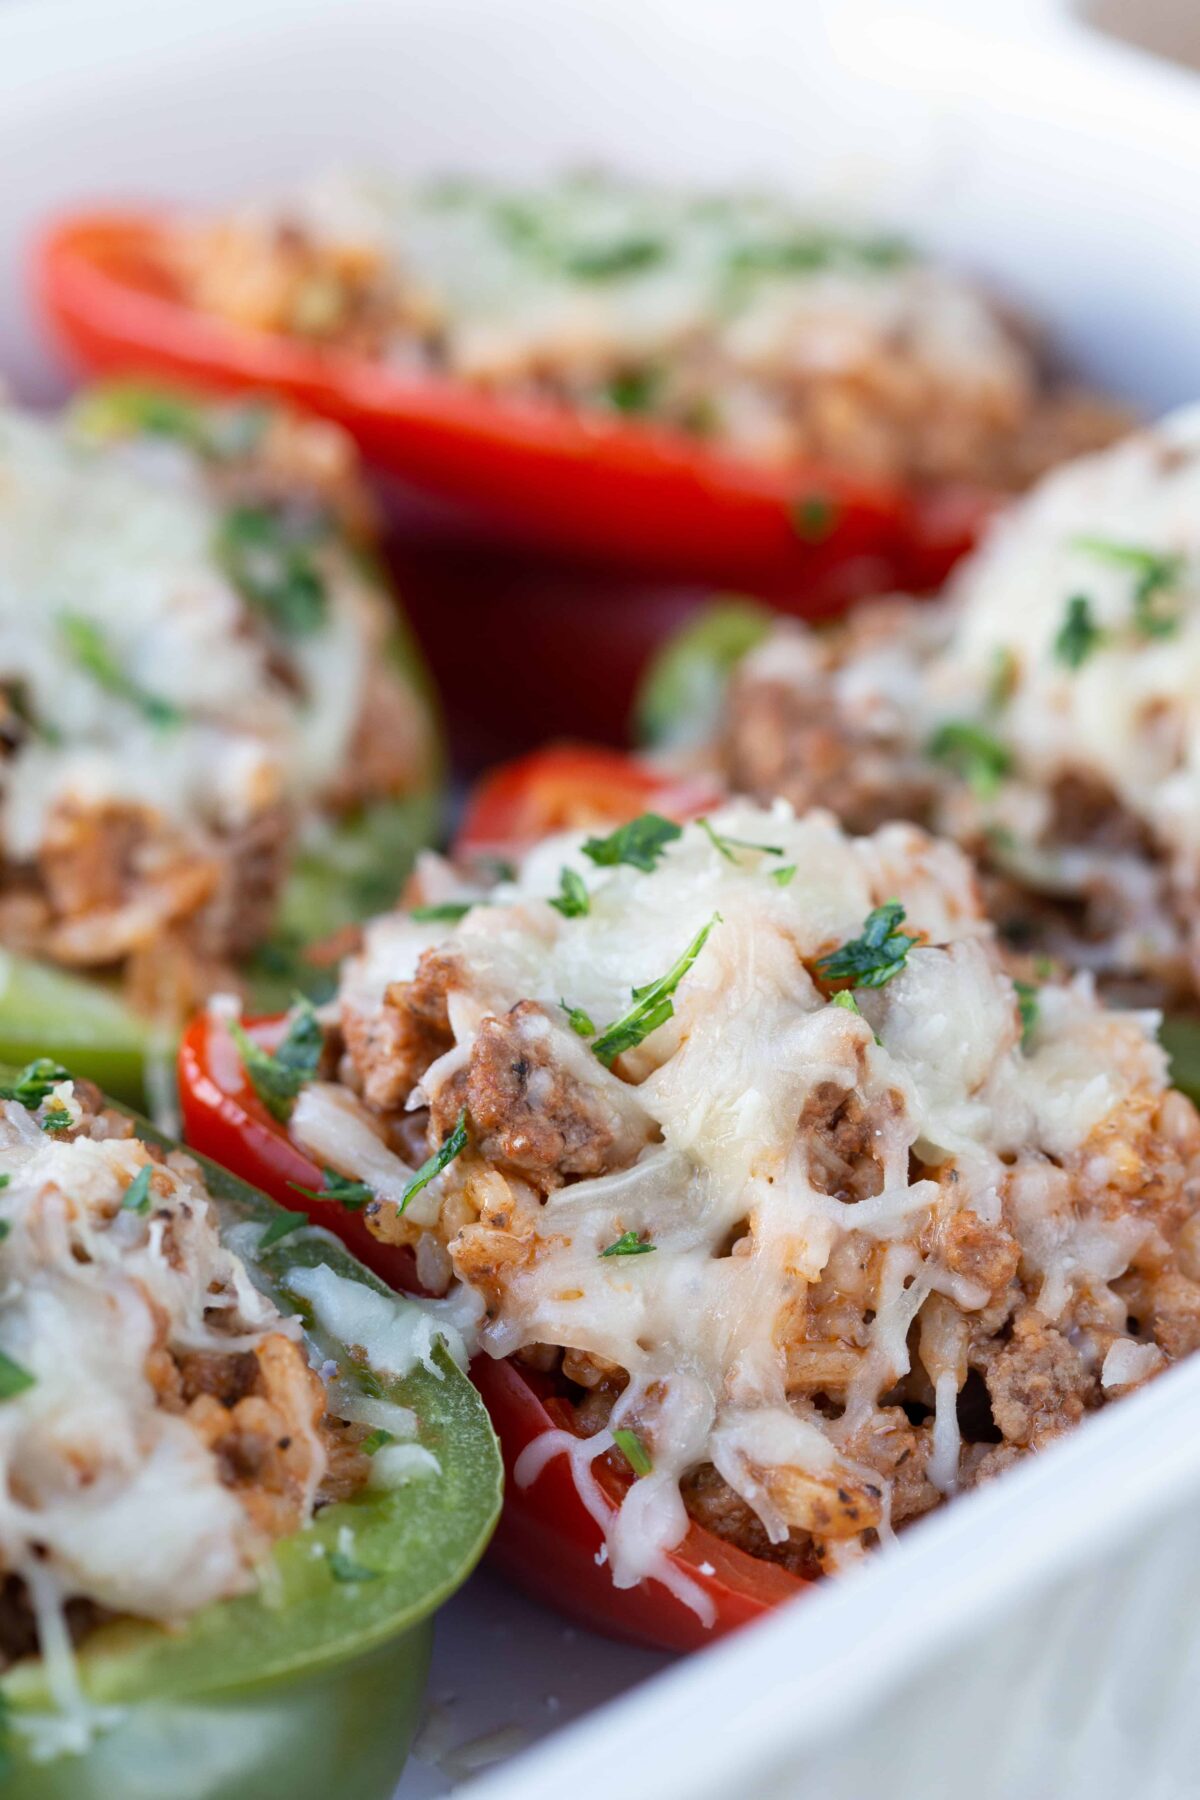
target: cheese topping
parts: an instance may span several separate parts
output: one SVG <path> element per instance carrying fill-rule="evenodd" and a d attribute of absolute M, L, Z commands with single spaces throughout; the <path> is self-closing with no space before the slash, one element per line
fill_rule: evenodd
<path fill-rule="evenodd" d="M 1107 451 L 1060 469 L 999 518 L 937 605 L 891 602 L 856 614 L 827 634 L 785 625 L 748 656 L 735 681 L 729 736 L 731 780 L 746 790 L 832 804 L 854 829 L 887 810 L 954 836 L 1014 888 L 1002 910 L 1020 918 L 1022 934 L 1077 965 L 1155 979 L 1157 995 L 1194 987 L 1200 963 L 1193 924 L 1200 875 L 1200 408 L 1189 408 Z M 1019 895 L 1045 897 L 1046 906 L 1023 904 Z"/>
<path fill-rule="evenodd" d="M 193 834 L 232 832 L 278 801 L 309 805 L 337 777 L 357 722 L 377 600 L 331 543 L 320 555 L 330 575 L 324 620 L 310 634 L 281 645 L 259 622 L 221 565 L 216 546 L 228 507 L 197 457 L 168 442 L 141 441 L 119 446 L 75 441 L 62 426 L 5 409 L 0 415 L 0 680 L 27 728 L 4 759 L 0 780 L 0 841 L 11 860 L 32 861 L 44 841 L 52 814 L 69 803 L 91 810 L 113 801 L 145 808 Z"/>
<path fill-rule="evenodd" d="M 341 983 L 346 1088 L 310 1087 L 291 1124 L 294 1137 L 341 1173 L 375 1179 L 359 1148 L 407 1108 L 431 1107 L 430 1142 L 442 1141 L 462 1108 L 469 1146 L 401 1213 L 389 1185 L 372 1222 L 383 1237 L 444 1240 L 459 1280 L 485 1302 L 479 1342 L 490 1355 L 565 1349 L 564 1373 L 612 1401 L 602 1427 L 583 1439 L 559 1433 L 531 1448 L 517 1476 L 530 1481 L 549 1455 L 570 1453 L 584 1501 L 606 1516 L 587 1465 L 635 1436 L 643 1464 L 607 1540 L 617 1585 L 649 1575 L 679 1586 L 661 1552 L 681 1541 L 689 1517 L 680 1495 L 711 1470 L 772 1546 L 806 1533 L 827 1567 L 889 1530 L 890 1501 L 903 1487 L 908 1514 L 973 1478 L 987 1445 L 962 1443 L 956 1409 L 971 1361 L 1005 1395 L 1006 1358 L 1035 1331 L 1077 1360 L 1079 1391 L 1093 1392 L 1108 1345 L 1127 1331 L 1127 1304 L 1114 1289 L 1155 1233 L 1150 1220 L 1125 1209 L 1116 1181 L 1118 1145 L 1163 1103 L 1166 1074 L 1150 1016 L 1103 1012 L 1085 978 L 1042 988 L 1024 1046 L 1021 1010 L 960 853 L 904 825 L 852 840 L 829 816 L 737 803 L 669 843 L 653 869 L 594 866 L 576 833 L 549 839 L 526 855 L 518 875 L 448 931 L 397 914 L 375 921 Z M 907 947 L 881 986 L 864 973 L 848 1007 L 823 959 L 858 940 L 875 909 L 899 901 Z M 643 1036 L 606 1064 L 603 1037 L 708 927 L 708 937 Z M 590 892 L 587 914 L 565 917 L 550 905 L 564 866 L 576 870 Z M 416 1068 L 406 1059 L 422 1030 L 430 1037 Z M 444 999 L 445 1025 L 436 1027 L 432 983 Z"/>
<path fill-rule="evenodd" d="M 135 1138 L 59 1141 L 25 1106 L 0 1103 L 0 1167 L 6 1180 L 0 1207 L 6 1229 L 0 1248 L 0 1350 L 29 1380 L 0 1405 L 0 1563 L 8 1574 L 51 1578 L 63 1600 L 79 1595 L 111 1610 L 178 1621 L 213 1600 L 253 1586 L 253 1568 L 270 1543 L 221 1476 L 218 1461 L 183 1408 L 167 1410 L 159 1388 L 169 1354 L 252 1350 L 273 1334 L 297 1340 L 300 1329 L 255 1288 L 238 1258 L 220 1243 L 213 1209 L 194 1166 L 181 1157 L 155 1165 Z M 146 1169 L 150 1174 L 145 1209 L 121 1204 Z M 307 1510 L 325 1464 L 314 1436 Z"/>

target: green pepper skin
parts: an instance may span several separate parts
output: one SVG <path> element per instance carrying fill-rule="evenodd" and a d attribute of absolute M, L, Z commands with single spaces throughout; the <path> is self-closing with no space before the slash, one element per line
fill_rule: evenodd
<path fill-rule="evenodd" d="M 402 1381 L 365 1371 L 347 1347 L 311 1325 L 308 1329 L 320 1352 L 338 1363 L 341 1378 L 413 1409 L 418 1419 L 418 1441 L 436 1455 L 440 1467 L 393 1489 L 371 1489 L 321 1511 L 309 1528 L 275 1545 L 269 1581 L 258 1591 L 209 1606 L 175 1633 L 129 1619 L 93 1631 L 76 1655 L 88 1700 L 114 1711 L 113 1720 L 84 1753 L 38 1763 L 31 1758 L 18 1721 L 48 1705 L 41 1662 L 15 1664 L 0 1682 L 10 1724 L 5 1800 L 304 1800 L 389 1800 L 415 1727 L 427 1668 L 433 1611 L 465 1579 L 484 1549 L 499 1513 L 503 1473 L 496 1441 L 479 1395 L 441 1346 L 435 1353 L 436 1373 L 418 1363 Z M 250 1246 L 282 1209 L 204 1159 L 198 1158 L 219 1209 L 223 1236 L 230 1236 L 257 1282 L 286 1313 L 304 1309 L 288 1293 L 289 1270 L 324 1264 L 407 1307 L 326 1232 L 305 1225 L 255 1256 Z M 330 1560 L 344 1526 L 353 1532 L 353 1561 L 375 1572 L 375 1579 L 338 1582 Z M 139 1119 L 138 1135 L 159 1144 L 168 1142 Z"/>
<path fill-rule="evenodd" d="M 776 616 L 768 609 L 749 600 L 725 599 L 706 606 L 656 653 L 644 674 L 635 700 L 633 720 L 636 740 L 643 747 L 661 750 L 690 750 L 710 744 L 717 729 L 726 688 L 737 663 L 769 634 Z"/>

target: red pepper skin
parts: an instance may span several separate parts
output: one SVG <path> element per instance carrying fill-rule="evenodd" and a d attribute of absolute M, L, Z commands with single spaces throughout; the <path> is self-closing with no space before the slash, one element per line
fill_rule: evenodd
<path fill-rule="evenodd" d="M 40 306 L 74 361 L 90 372 L 151 374 L 222 391 L 271 391 L 343 424 L 376 466 L 432 496 L 467 509 L 518 541 L 611 565 L 782 596 L 787 610 L 810 615 L 835 611 L 864 593 L 935 587 L 974 538 L 992 498 L 973 489 L 919 493 L 903 485 L 873 482 L 824 464 L 767 469 L 666 426 L 584 413 L 548 403 L 497 398 L 447 378 L 402 374 L 361 356 L 231 324 L 191 308 L 178 292 L 164 251 L 173 225 L 165 214 L 103 211 L 70 214 L 53 225 L 36 247 L 35 280 Z"/>
<path fill-rule="evenodd" d="M 501 1443 L 506 1475 L 504 1512 L 489 1555 L 518 1586 L 585 1625 L 621 1639 L 661 1650 L 686 1651 L 713 1641 L 811 1585 L 774 1564 L 755 1559 L 695 1525 L 668 1559 L 675 1571 L 695 1584 L 713 1606 L 710 1625 L 660 1584 L 646 1580 L 627 1590 L 614 1587 L 606 1564 L 598 1562 L 604 1536 L 578 1495 L 566 1456 L 552 1459 L 528 1487 L 518 1484 L 514 1467 L 524 1448 L 546 1430 L 571 1427 L 571 1412 L 547 1380 L 511 1361 L 478 1356 L 471 1369 Z M 296 1188 L 321 1189 L 324 1177 L 260 1103 L 247 1079 L 236 1079 L 231 1041 L 218 1020 L 203 1014 L 194 1020 L 182 1040 L 178 1066 L 180 1097 L 187 1144 L 282 1203 L 334 1231 L 363 1262 L 391 1284 L 408 1292 L 418 1288 L 411 1251 L 381 1244 L 368 1231 L 360 1215 L 331 1202 L 312 1201 Z M 603 1461 L 593 1466 L 607 1502 L 616 1510 L 624 1483 Z M 261 1020 L 248 1029 L 269 1048 L 281 1035 L 282 1020 Z"/>
<path fill-rule="evenodd" d="M 480 856 L 505 856 L 520 852 L 551 832 L 625 822 L 651 809 L 674 819 L 686 819 L 720 803 L 722 793 L 716 781 L 705 776 L 669 779 L 650 764 L 626 753 L 601 746 L 561 743 L 547 746 L 492 770 L 477 783 L 468 799 L 455 844 L 455 854 L 468 862 Z"/>

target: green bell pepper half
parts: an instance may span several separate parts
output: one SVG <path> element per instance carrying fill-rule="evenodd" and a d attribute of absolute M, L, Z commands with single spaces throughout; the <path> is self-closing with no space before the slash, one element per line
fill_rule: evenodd
<path fill-rule="evenodd" d="M 208 1606 L 177 1632 L 127 1618 L 102 1626 L 86 1638 L 75 1655 L 86 1698 L 114 1714 L 85 1752 L 35 1761 L 19 1721 L 50 1707 L 42 1663 L 34 1658 L 15 1665 L 0 1680 L 5 1728 L 0 1789 L 7 1800 L 260 1800 L 272 1795 L 305 1800 L 388 1800 L 415 1729 L 429 1658 L 432 1613 L 462 1583 L 481 1555 L 499 1514 L 502 1484 L 500 1456 L 483 1402 L 442 1345 L 434 1353 L 435 1371 L 419 1363 L 401 1380 L 365 1369 L 351 1348 L 318 1329 L 287 1287 L 290 1271 L 324 1264 L 386 1296 L 400 1310 L 416 1304 L 392 1293 L 325 1231 L 305 1224 L 260 1252 L 251 1250 L 255 1229 L 278 1219 L 283 1209 L 205 1159 L 198 1158 L 219 1211 L 223 1236 L 231 1231 L 255 1281 L 285 1313 L 301 1312 L 319 1354 L 336 1362 L 343 1382 L 413 1409 L 420 1443 L 434 1453 L 440 1467 L 391 1489 L 370 1489 L 320 1511 L 309 1528 L 275 1544 L 268 1577 L 257 1591 Z M 336 1579 L 338 1534 L 346 1526 L 352 1531 L 355 1580 Z M 139 1119 L 137 1133 L 147 1142 L 169 1142 Z"/>
<path fill-rule="evenodd" d="M 653 656 L 642 678 L 634 704 L 633 723 L 637 742 L 643 747 L 664 750 L 688 750 L 708 746 L 716 732 L 728 682 L 738 662 L 769 634 L 776 617 L 768 608 L 748 600 L 733 598 L 715 601 L 700 611 Z"/>

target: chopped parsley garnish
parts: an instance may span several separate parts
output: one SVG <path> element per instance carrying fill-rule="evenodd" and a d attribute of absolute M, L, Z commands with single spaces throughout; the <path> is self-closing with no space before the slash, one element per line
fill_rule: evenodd
<path fill-rule="evenodd" d="M 334 1201 L 350 1212 L 360 1210 L 374 1199 L 374 1191 L 367 1183 L 343 1176 L 327 1167 L 323 1169 L 325 1185 L 320 1189 L 311 1189 L 289 1181 L 288 1187 L 314 1201 Z"/>
<path fill-rule="evenodd" d="M 846 989 L 838 992 L 832 996 L 830 1004 L 853 1013 L 859 1017 L 863 1016 L 852 990 Z"/>
<path fill-rule="evenodd" d="M 184 444 L 201 456 L 219 462 L 247 455 L 258 446 L 271 420 L 272 408 L 259 400 L 217 407 L 196 403 L 168 390 L 132 382 L 107 385 L 87 394 L 72 413 L 85 433 L 105 439 L 131 434 L 164 437 Z"/>
<path fill-rule="evenodd" d="M 835 502 L 827 496 L 814 493 L 802 496 L 792 503 L 790 510 L 791 521 L 798 536 L 808 543 L 820 543 L 827 539 L 837 523 L 838 511 Z"/>
<path fill-rule="evenodd" d="M 466 901 L 450 901 L 414 907 L 409 910 L 409 917 L 416 922 L 429 923 L 458 923 L 480 902 L 476 900 Z"/>
<path fill-rule="evenodd" d="M 271 1247 L 296 1231 L 306 1226 L 309 1222 L 305 1214 L 281 1211 L 269 1222 L 258 1238 L 257 1250 L 261 1251 Z"/>
<path fill-rule="evenodd" d="M 662 239 L 646 234 L 637 234 L 607 242 L 581 243 L 565 250 L 561 258 L 563 273 L 580 280 L 605 280 L 643 271 L 662 262 L 666 254 L 666 245 Z"/>
<path fill-rule="evenodd" d="M 1159 552 L 1147 547 L 1090 536 L 1080 536 L 1072 540 L 1072 547 L 1109 562 L 1128 568 L 1134 576 L 1134 626 L 1144 637 L 1164 637 L 1172 635 L 1179 629 L 1181 621 L 1178 610 L 1162 611 L 1160 601 L 1177 585 L 1185 567 L 1185 558 L 1180 554 Z"/>
<path fill-rule="evenodd" d="M 10 1220 L 4 1220 L 0 1219 L 0 1242 L 9 1236 L 12 1228 Z"/>
<path fill-rule="evenodd" d="M 578 1035 L 582 1037 L 591 1037 L 595 1035 L 596 1027 L 584 1008 L 572 1006 L 561 998 L 559 1004 L 566 1015 L 571 1029 Z"/>
<path fill-rule="evenodd" d="M 40 1121 L 40 1128 L 46 1132 L 56 1132 L 70 1129 L 72 1122 L 71 1114 L 65 1106 L 55 1105 L 45 1112 Z"/>
<path fill-rule="evenodd" d="M 11 1173 L 0 1173 L 0 1190 L 7 1188 L 11 1182 Z"/>
<path fill-rule="evenodd" d="M 152 1198 L 151 1183 L 153 1172 L 153 1165 L 147 1162 L 139 1171 L 127 1188 L 121 1202 L 121 1210 L 144 1214 L 149 1210 Z"/>
<path fill-rule="evenodd" d="M 1022 1028 L 1021 1045 L 1023 1050 L 1028 1051 L 1038 1021 L 1039 1005 L 1038 989 L 1034 984 L 1021 980 L 1014 979 L 1013 985 L 1016 991 L 1018 1010 Z"/>
<path fill-rule="evenodd" d="M 40 1057 L 27 1064 L 19 1073 L 15 1083 L 0 1085 L 0 1098 L 18 1102 L 30 1110 L 35 1110 L 47 1097 L 56 1084 L 70 1078 L 67 1070 L 53 1059 Z"/>
<path fill-rule="evenodd" d="M 216 554 L 227 575 L 248 603 L 259 610 L 284 636 L 305 636 L 317 631 L 325 621 L 328 599 L 327 582 L 313 555 L 313 547 L 326 532 L 325 522 L 267 507 L 244 505 L 232 508 L 225 516 L 217 537 Z"/>
<path fill-rule="evenodd" d="M 728 265 L 732 272 L 740 274 L 801 274 L 817 271 L 835 262 L 856 263 L 870 268 L 887 269 L 912 260 L 913 252 L 909 244 L 897 236 L 883 235 L 862 238 L 817 228 L 797 232 L 785 237 L 760 239 L 736 245 L 729 254 Z"/>
<path fill-rule="evenodd" d="M 604 1066 L 611 1067 L 617 1056 L 639 1044 L 674 1015 L 673 994 L 701 951 L 720 915 L 714 914 L 668 971 L 656 981 L 631 990 L 635 1005 L 628 1013 L 608 1027 L 592 1044 L 593 1051 Z"/>
<path fill-rule="evenodd" d="M 1104 640 L 1104 631 L 1094 620 L 1090 601 L 1086 595 L 1075 594 L 1068 601 L 1064 620 L 1054 640 L 1054 654 L 1057 660 L 1073 670 L 1080 668 Z"/>
<path fill-rule="evenodd" d="M 905 918 L 905 907 L 898 901 L 892 899 L 868 913 L 860 937 L 849 941 L 837 950 L 818 959 L 815 967 L 824 980 L 848 980 L 854 988 L 880 988 L 892 979 L 904 965 L 909 951 L 919 940 L 899 930 Z"/>
<path fill-rule="evenodd" d="M 363 1583 L 379 1579 L 380 1571 L 368 1568 L 343 1551 L 335 1550 L 328 1554 L 328 1565 L 333 1579 L 339 1583 Z"/>
<path fill-rule="evenodd" d="M 551 898 L 549 904 L 567 918 L 586 916 L 590 910 L 590 898 L 585 883 L 576 871 L 564 866 L 560 872 L 560 895 Z"/>
<path fill-rule="evenodd" d="M 734 853 L 735 849 L 745 849 L 773 856 L 781 856 L 785 853 L 783 847 L 766 844 L 733 836 L 718 833 L 706 816 L 698 816 L 695 822 L 704 832 L 722 857 L 731 862 L 738 860 Z"/>
<path fill-rule="evenodd" d="M 614 410 L 625 415 L 645 414 L 653 409 L 662 386 L 662 371 L 655 368 L 646 368 L 639 370 L 630 370 L 613 377 L 605 390 L 605 399 Z"/>
<path fill-rule="evenodd" d="M 789 886 L 797 873 L 797 864 L 784 866 L 770 871 L 770 877 L 780 888 Z"/>
<path fill-rule="evenodd" d="M 583 845 L 583 852 L 595 865 L 607 867 L 627 864 L 645 872 L 653 872 L 667 845 L 682 836 L 682 827 L 652 812 L 647 812 L 619 827 L 604 838 L 590 837 Z"/>
<path fill-rule="evenodd" d="M 35 1385 L 35 1377 L 14 1360 L 0 1350 L 0 1400 L 6 1400 L 14 1397 Z"/>
<path fill-rule="evenodd" d="M 369 1457 L 373 1456 L 382 1448 L 389 1444 L 395 1442 L 394 1434 L 385 1428 L 379 1427 L 370 1432 L 358 1447 L 362 1454 Z"/>
<path fill-rule="evenodd" d="M 649 1476 L 653 1470 L 653 1463 L 641 1440 L 633 1430 L 626 1428 L 616 1428 L 612 1434 L 615 1445 L 623 1454 L 638 1478 Z"/>
<path fill-rule="evenodd" d="M 435 1177 L 439 1176 L 468 1144 L 467 1119 L 467 1109 L 465 1105 L 460 1111 L 454 1128 L 437 1150 L 430 1155 L 404 1189 L 398 1208 L 398 1213 L 403 1214 L 412 1199 L 426 1187 Z"/>
<path fill-rule="evenodd" d="M 249 1036 L 239 1021 L 229 1020 L 229 1029 L 255 1091 L 273 1117 L 283 1122 L 290 1116 L 293 1104 L 305 1082 L 312 1079 L 318 1068 L 323 1046 L 323 1032 L 310 1001 L 300 1000 L 289 1022 L 285 1036 L 274 1053 L 267 1051 Z"/>
<path fill-rule="evenodd" d="M 1005 776 L 1011 771 L 1013 759 L 1007 747 L 980 727 L 967 721 L 947 721 L 935 732 L 928 745 L 928 753 L 933 759 L 944 763 L 965 780 L 980 799 L 987 799 L 994 796 Z"/>
<path fill-rule="evenodd" d="M 655 1244 L 643 1240 L 635 1230 L 631 1229 L 626 1231 L 616 1240 L 599 1253 L 601 1258 L 634 1256 L 652 1253 L 656 1248 Z"/>
<path fill-rule="evenodd" d="M 63 612 L 57 622 L 65 644 L 75 662 L 103 689 L 134 707 L 152 724 L 161 729 L 175 727 L 182 723 L 184 715 L 173 703 L 142 688 L 119 664 L 100 627 L 93 621 L 79 614 Z"/>

